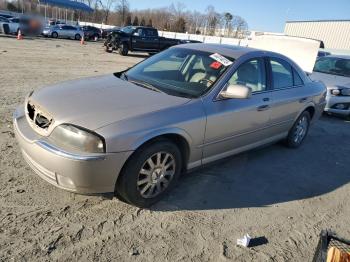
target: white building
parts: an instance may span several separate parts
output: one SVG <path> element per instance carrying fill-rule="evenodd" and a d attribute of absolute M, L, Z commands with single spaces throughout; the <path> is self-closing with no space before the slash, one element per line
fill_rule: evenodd
<path fill-rule="evenodd" d="M 316 21 L 290 21 L 286 22 L 285 29 L 284 31 L 285 35 L 301 37 L 309 38 L 323 41 L 325 49 L 350 50 L 350 20 L 318 20 Z"/>

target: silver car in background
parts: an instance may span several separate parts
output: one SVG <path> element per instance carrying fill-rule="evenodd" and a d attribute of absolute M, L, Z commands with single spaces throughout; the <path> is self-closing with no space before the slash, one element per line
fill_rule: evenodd
<path fill-rule="evenodd" d="M 326 96 L 327 103 L 325 108 L 325 112 L 343 116 L 350 117 L 350 56 L 340 55 L 330 55 L 318 59 L 316 62 L 313 73 L 310 77 L 315 80 L 324 82 L 327 87 L 327 98 Z"/>
<path fill-rule="evenodd" d="M 284 140 L 286 145 L 293 148 L 299 147 L 305 139 L 311 123 L 321 115 L 325 105 L 326 88 L 321 82 L 313 82 L 291 59 L 275 53 L 240 47 L 210 44 L 186 44 L 170 48 L 147 59 L 128 70 L 108 75 L 65 82 L 40 89 L 30 93 L 14 113 L 14 130 L 25 160 L 40 177 L 60 188 L 79 193 L 95 193 L 114 192 L 121 199 L 136 206 L 147 207 L 162 198 L 174 185 L 180 174 L 214 161 L 273 142 Z"/>
<path fill-rule="evenodd" d="M 68 38 L 72 39 L 79 40 L 84 36 L 84 34 L 83 30 L 79 27 L 63 24 L 58 24 L 60 25 L 49 26 L 44 28 L 41 34 L 47 37 L 58 38 Z"/>

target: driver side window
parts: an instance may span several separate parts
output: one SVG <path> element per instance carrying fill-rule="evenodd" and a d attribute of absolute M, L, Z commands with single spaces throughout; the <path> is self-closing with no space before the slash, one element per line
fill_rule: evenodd
<path fill-rule="evenodd" d="M 243 85 L 252 89 L 252 92 L 260 92 L 266 90 L 266 77 L 264 60 L 261 58 L 255 58 L 257 59 L 252 59 L 242 64 L 238 68 L 232 76 L 228 83 L 231 85 Z"/>

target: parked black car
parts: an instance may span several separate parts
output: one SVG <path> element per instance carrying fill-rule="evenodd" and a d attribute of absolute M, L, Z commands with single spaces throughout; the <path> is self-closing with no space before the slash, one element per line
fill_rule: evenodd
<path fill-rule="evenodd" d="M 103 39 L 106 39 L 108 36 L 109 35 L 114 32 L 120 31 L 121 28 L 119 27 L 113 27 L 115 28 L 103 29 L 101 31 L 101 35 Z"/>
<path fill-rule="evenodd" d="M 320 58 L 318 57 L 322 57 L 327 56 L 332 54 L 330 52 L 322 51 L 318 51 L 317 57 Z"/>
<path fill-rule="evenodd" d="M 96 38 L 98 39 L 102 37 L 101 30 L 98 28 L 91 26 L 82 26 L 81 29 L 83 30 L 85 39 L 88 40 L 94 40 Z"/>
<path fill-rule="evenodd" d="M 172 39 L 163 37 L 159 37 L 157 29 L 150 27 L 138 26 L 136 27 L 132 26 L 128 26 L 123 28 L 119 31 L 113 32 L 108 36 L 104 44 L 107 52 L 110 52 L 114 50 L 118 50 L 119 54 L 126 56 L 130 50 L 131 51 L 148 52 L 149 54 L 153 54 L 166 49 L 172 46 L 184 43 L 197 42 L 199 41 Z"/>

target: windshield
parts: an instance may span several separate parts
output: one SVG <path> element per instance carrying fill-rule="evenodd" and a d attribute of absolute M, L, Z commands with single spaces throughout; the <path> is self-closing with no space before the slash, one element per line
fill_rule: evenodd
<path fill-rule="evenodd" d="M 128 27 L 124 27 L 120 30 L 128 34 L 131 34 L 135 28 L 131 26 L 126 26 Z"/>
<path fill-rule="evenodd" d="M 350 59 L 339 58 L 335 57 L 322 57 L 317 60 L 314 69 L 315 72 L 319 72 L 329 74 L 350 77 Z"/>
<path fill-rule="evenodd" d="M 232 63 L 234 59 L 224 57 L 219 54 L 215 54 L 207 52 L 181 48 L 171 48 L 147 59 L 124 73 L 126 81 L 136 81 L 146 83 L 161 91 L 171 95 L 187 97 L 198 97 L 207 92 Z"/>

